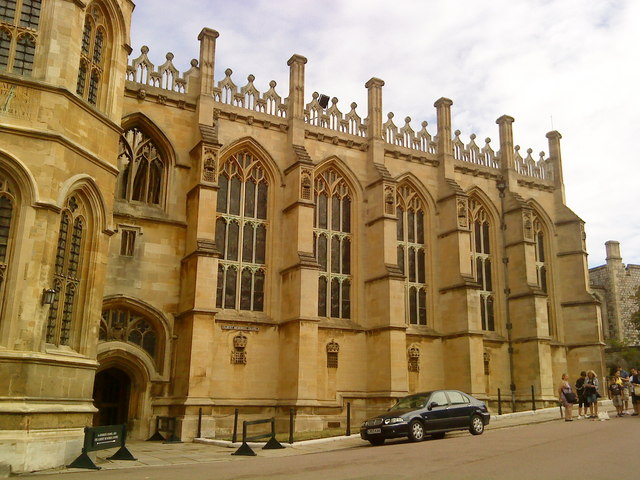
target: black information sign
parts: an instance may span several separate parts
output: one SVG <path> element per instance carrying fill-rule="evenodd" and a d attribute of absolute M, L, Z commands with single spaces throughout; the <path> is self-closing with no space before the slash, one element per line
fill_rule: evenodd
<path fill-rule="evenodd" d="M 89 452 L 111 448 L 120 447 L 118 451 L 112 456 L 107 458 L 110 460 L 136 460 L 126 447 L 126 425 L 110 425 L 112 426 L 90 427 L 85 427 L 84 445 L 80 456 L 67 466 L 69 468 L 78 468 L 99 469 L 87 454 Z"/>

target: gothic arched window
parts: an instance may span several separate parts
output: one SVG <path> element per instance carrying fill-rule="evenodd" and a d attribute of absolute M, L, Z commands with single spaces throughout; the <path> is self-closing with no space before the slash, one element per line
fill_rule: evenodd
<path fill-rule="evenodd" d="M 163 197 L 166 169 L 166 163 L 152 139 L 136 127 L 126 130 L 120 140 L 119 164 L 121 173 L 118 185 L 118 197 L 126 200 L 161 206 Z"/>
<path fill-rule="evenodd" d="M 6 0 L 0 4 L 0 71 L 5 70 L 19 75 L 30 76 L 33 69 L 41 6 L 41 0 Z"/>
<path fill-rule="evenodd" d="M 46 342 L 58 345 L 70 345 L 72 338 L 72 331 L 77 314 L 76 305 L 82 279 L 81 271 L 83 252 L 83 245 L 86 235 L 86 220 L 84 214 L 84 209 L 75 196 L 71 196 L 62 212 L 54 267 L 53 286 L 55 291 L 54 300 L 49 309 L 47 324 Z"/>
<path fill-rule="evenodd" d="M 551 297 L 551 292 L 549 286 L 549 267 L 547 258 L 546 239 L 544 229 L 542 223 L 535 213 L 533 215 L 533 237 L 535 245 L 535 261 L 538 287 L 547 295 L 547 313 L 549 333 L 552 337 L 557 337 L 557 329 L 553 313 Z"/>
<path fill-rule="evenodd" d="M 495 331 L 495 295 L 493 286 L 492 255 L 492 251 L 490 237 L 490 228 L 489 217 L 484 207 L 474 199 L 470 199 L 469 203 L 471 232 L 471 253 L 472 269 L 474 276 L 480 287 L 480 307 L 482 330 Z"/>
<path fill-rule="evenodd" d="M 398 266 L 406 277 L 405 284 L 405 300 L 407 319 L 407 323 L 417 325 L 427 325 L 427 319 L 426 253 L 425 236 L 425 217 L 423 203 L 414 190 L 406 184 L 397 189 L 396 207 L 397 225 L 397 252 Z"/>
<path fill-rule="evenodd" d="M 351 214 L 352 195 L 348 186 L 340 174 L 333 167 L 328 169 L 316 175 L 315 180 L 314 250 L 314 254 L 320 266 L 320 272 L 318 288 L 318 315 L 322 317 L 351 318 L 351 245 L 352 241 Z"/>
<path fill-rule="evenodd" d="M 81 48 L 81 57 L 76 89 L 76 93 L 93 105 L 97 105 L 101 80 L 104 72 L 104 56 L 107 37 L 105 25 L 105 18 L 101 10 L 95 3 L 88 8 L 88 12 L 85 18 Z"/>
<path fill-rule="evenodd" d="M 130 343 L 136 345 L 144 350 L 155 360 L 158 352 L 157 351 L 159 339 L 159 335 L 154 326 L 153 322 L 144 316 L 132 310 L 125 308 L 114 308 L 103 311 L 99 337 L 99 341 L 120 341 Z"/>
<path fill-rule="evenodd" d="M 219 189 L 217 198 L 216 245 L 221 254 L 218 271 L 216 304 L 218 308 L 257 311 L 264 311 L 264 291 L 266 271 L 267 210 L 268 188 L 269 184 L 263 164 L 253 155 L 246 150 L 232 155 L 224 161 L 219 177 Z"/>
<path fill-rule="evenodd" d="M 5 295 L 6 273 L 10 263 L 10 254 L 12 238 L 12 227 L 15 215 L 16 205 L 13 189 L 8 180 L 0 175 L 0 313 L 1 313 Z"/>

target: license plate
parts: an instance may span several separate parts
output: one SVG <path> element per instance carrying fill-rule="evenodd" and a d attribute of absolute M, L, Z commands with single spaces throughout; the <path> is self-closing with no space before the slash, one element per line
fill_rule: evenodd
<path fill-rule="evenodd" d="M 380 434 L 381 432 L 381 428 L 372 428 L 374 429 L 369 429 L 367 430 L 367 434 Z"/>

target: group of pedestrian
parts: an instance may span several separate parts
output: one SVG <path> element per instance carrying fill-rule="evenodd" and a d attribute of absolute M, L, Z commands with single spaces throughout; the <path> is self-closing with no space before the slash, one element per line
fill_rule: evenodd
<path fill-rule="evenodd" d="M 569 376 L 565 373 L 562 378 L 558 392 L 560 401 L 564 409 L 564 421 L 573 421 L 573 405 L 578 404 L 578 418 L 598 418 L 598 400 L 601 396 L 600 385 L 597 375 L 593 370 L 582 371 L 575 383 L 575 391 L 569 381 Z M 627 415 L 630 401 L 633 409 L 631 416 L 637 416 L 640 412 L 640 372 L 632 367 L 630 373 L 620 367 L 616 367 L 610 379 L 608 390 L 609 396 L 616 408 L 617 416 L 621 417 Z"/>

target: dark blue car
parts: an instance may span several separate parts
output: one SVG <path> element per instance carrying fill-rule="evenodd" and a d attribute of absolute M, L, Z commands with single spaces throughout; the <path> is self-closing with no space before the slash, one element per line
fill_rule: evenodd
<path fill-rule="evenodd" d="M 485 403 L 465 393 L 455 390 L 435 390 L 437 391 L 419 393 L 407 396 L 401 399 L 385 413 L 363 422 L 360 431 L 361 438 L 368 441 L 373 445 L 382 445 L 386 439 L 403 437 L 407 437 L 412 441 L 416 442 L 424 440 L 428 436 L 435 438 L 443 438 L 446 432 L 467 429 L 474 435 L 481 435 L 490 420 L 490 415 Z"/>

